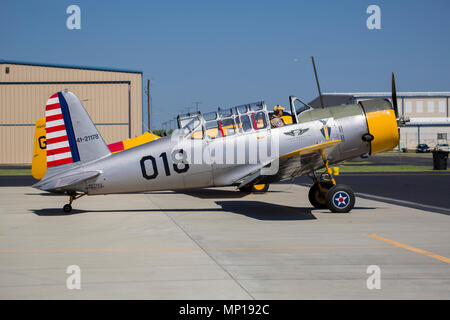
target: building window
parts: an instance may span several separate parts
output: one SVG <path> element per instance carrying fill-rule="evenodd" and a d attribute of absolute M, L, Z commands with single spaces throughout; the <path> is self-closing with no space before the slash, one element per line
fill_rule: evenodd
<path fill-rule="evenodd" d="M 430 113 L 434 113 L 434 101 L 428 101 L 428 102 L 427 106 L 428 104 L 427 112 Z"/>
<path fill-rule="evenodd" d="M 406 104 L 405 112 L 407 113 L 411 113 L 412 111 L 412 103 L 411 101 L 407 101 Z"/>
<path fill-rule="evenodd" d="M 418 113 L 422 113 L 423 111 L 423 101 L 416 101 L 416 112 Z"/>
<path fill-rule="evenodd" d="M 440 100 L 439 103 L 439 113 L 445 113 L 445 102 L 444 100 Z"/>
<path fill-rule="evenodd" d="M 8 67 L 5 68 L 5 73 L 8 74 L 9 74 L 10 70 L 10 68 Z"/>

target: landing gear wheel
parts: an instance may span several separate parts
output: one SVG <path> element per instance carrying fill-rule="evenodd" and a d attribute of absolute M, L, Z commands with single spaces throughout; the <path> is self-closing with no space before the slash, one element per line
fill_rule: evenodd
<path fill-rule="evenodd" d="M 315 208 L 319 209 L 323 209 L 327 208 L 326 199 L 326 193 L 327 195 L 329 189 L 333 188 L 333 183 L 330 181 L 322 181 L 320 182 L 322 189 L 322 190 L 326 192 L 325 194 L 322 194 L 319 189 L 318 184 L 316 183 L 310 188 L 308 196 L 310 202 L 313 206 Z"/>
<path fill-rule="evenodd" d="M 67 204 L 63 206 L 63 211 L 66 213 L 70 213 L 72 209 L 72 208 L 70 204 Z"/>
<path fill-rule="evenodd" d="M 244 186 L 239 188 L 239 191 L 242 192 L 246 193 L 250 193 L 252 189 L 252 186 L 250 185 L 246 185 Z"/>
<path fill-rule="evenodd" d="M 249 193 L 263 193 L 267 192 L 269 188 L 269 184 L 254 184 L 256 185 L 249 184 L 251 185 L 246 185 L 238 189 L 242 192 Z"/>
<path fill-rule="evenodd" d="M 355 202 L 355 197 L 354 193 L 351 188 L 345 185 L 336 185 L 329 189 L 326 196 L 326 203 L 327 207 L 331 212 L 336 213 L 346 213 L 353 209 Z"/>
<path fill-rule="evenodd" d="M 269 184 L 256 184 L 252 186 L 252 188 L 251 192 L 254 193 L 263 193 L 267 192 L 269 188 Z"/>

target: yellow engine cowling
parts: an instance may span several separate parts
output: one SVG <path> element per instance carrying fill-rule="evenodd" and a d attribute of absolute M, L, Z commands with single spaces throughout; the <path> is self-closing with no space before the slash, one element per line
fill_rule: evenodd
<path fill-rule="evenodd" d="M 388 100 L 376 99 L 373 100 L 360 102 L 365 112 L 369 133 L 373 136 L 373 140 L 370 143 L 371 147 L 370 154 L 373 154 L 394 149 L 398 144 L 399 136 L 397 120 L 393 108 Z"/>

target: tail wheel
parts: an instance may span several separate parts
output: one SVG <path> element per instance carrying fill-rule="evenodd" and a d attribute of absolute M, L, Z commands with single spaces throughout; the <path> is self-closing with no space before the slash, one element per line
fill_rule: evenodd
<path fill-rule="evenodd" d="M 70 213 L 72 209 L 72 206 L 69 204 L 65 204 L 63 207 L 63 211 L 66 213 Z"/>
<path fill-rule="evenodd" d="M 329 189 L 326 196 L 326 202 L 327 208 L 331 211 L 335 213 L 346 213 L 352 210 L 354 206 L 355 202 L 355 197 L 354 193 L 351 188 L 345 185 L 336 185 Z"/>
<path fill-rule="evenodd" d="M 310 202 L 313 206 L 314 207 L 318 209 L 323 209 L 327 208 L 326 199 L 326 193 L 327 195 L 329 189 L 333 188 L 333 183 L 330 181 L 321 181 L 320 183 L 323 191 L 325 191 L 325 193 L 321 193 L 317 183 L 316 183 L 310 188 L 308 196 Z"/>
<path fill-rule="evenodd" d="M 269 184 L 257 184 L 253 185 L 249 184 L 251 185 L 246 185 L 238 189 L 242 192 L 251 193 L 263 193 L 267 192 L 269 188 Z"/>

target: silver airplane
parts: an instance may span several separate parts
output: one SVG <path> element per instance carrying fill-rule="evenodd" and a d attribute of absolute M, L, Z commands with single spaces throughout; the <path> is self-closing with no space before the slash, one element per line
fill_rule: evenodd
<path fill-rule="evenodd" d="M 270 122 L 272 116 L 264 101 L 242 105 L 227 109 L 220 109 L 216 112 L 187 114 L 178 116 L 178 130 L 170 136 L 161 138 L 118 153 L 111 153 L 77 96 L 69 91 L 58 92 L 49 98 L 45 109 L 46 133 L 47 170 L 43 179 L 35 184 L 34 188 L 55 193 L 63 193 L 69 195 L 69 203 L 62 208 L 68 214 L 72 209 L 72 202 L 84 195 L 93 195 L 230 186 L 235 186 L 243 192 L 266 191 L 270 183 L 291 179 L 303 175 L 309 176 L 315 181 L 309 192 L 309 199 L 314 208 L 327 208 L 333 212 L 349 212 L 355 205 L 355 193 L 347 186 L 336 183 L 330 165 L 351 159 L 393 149 L 398 144 L 399 134 L 398 128 L 404 121 L 403 117 L 399 119 L 394 78 L 392 74 L 392 103 L 386 99 L 371 99 L 354 104 L 315 109 L 294 96 L 289 96 L 290 110 L 283 115 L 284 126 L 272 128 Z M 326 167 L 322 175 L 317 172 Z"/>

